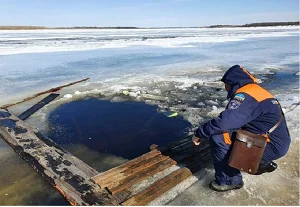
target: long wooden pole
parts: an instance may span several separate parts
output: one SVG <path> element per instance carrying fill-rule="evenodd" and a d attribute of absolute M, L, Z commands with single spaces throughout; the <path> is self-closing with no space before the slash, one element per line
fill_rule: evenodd
<path fill-rule="evenodd" d="M 22 103 L 37 97 L 44 94 L 49 93 L 56 92 L 61 89 L 65 87 L 66 87 L 82 82 L 89 80 L 91 78 L 87 78 L 74 82 L 68 84 L 53 88 L 50 89 L 33 95 L 22 100 L 14 103 L 4 105 L 0 107 L 0 109 L 5 109 L 12 106 L 16 105 L 20 103 Z"/>

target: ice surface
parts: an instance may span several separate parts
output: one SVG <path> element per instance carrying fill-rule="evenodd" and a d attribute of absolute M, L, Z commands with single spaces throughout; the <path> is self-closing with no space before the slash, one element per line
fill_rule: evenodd
<path fill-rule="evenodd" d="M 195 28 L 175 29 L 150 29 L 128 30 L 45 30 L 23 31 L 0 31 L 0 55 L 6 55 L 26 53 L 56 52 L 59 51 L 72 51 L 89 50 L 103 48 L 124 48 L 134 46 L 146 46 L 165 47 L 169 48 L 176 47 L 197 47 L 198 44 L 207 43 L 219 43 L 233 41 L 240 41 L 251 38 L 264 37 L 284 37 L 298 34 L 297 27 L 269 27 L 267 28 L 242 28 L 222 29 L 218 28 L 214 29 Z"/>
<path fill-rule="evenodd" d="M 78 90 L 81 85 L 87 90 L 100 89 L 114 90 L 141 85 L 148 88 L 147 83 L 152 84 L 156 82 L 170 81 L 177 82 L 176 87 L 184 89 L 186 87 L 195 83 L 204 83 L 220 79 L 224 71 L 233 64 L 241 64 L 252 72 L 257 73 L 266 73 L 272 70 L 290 69 L 289 64 L 298 64 L 298 49 L 293 45 L 297 45 L 299 32 L 297 27 L 273 27 L 269 28 L 191 29 L 183 29 L 113 30 L 74 30 L 0 31 L 0 50 L 7 55 L 0 55 L 0 79 L 2 86 L 0 90 L 0 104 L 16 101 L 33 93 L 88 76 L 92 79 L 88 82 L 73 87 Z M 88 45 L 94 46 L 103 42 L 110 44 L 115 41 L 124 41 L 116 45 L 128 44 L 128 46 L 117 49 L 109 49 L 101 47 L 92 50 Z M 167 48 L 162 46 L 167 40 L 178 46 L 184 38 L 184 44 L 193 44 L 194 48 Z M 136 47 L 127 42 L 139 42 L 145 46 Z M 11 47 L 20 55 L 8 55 Z M 69 52 L 59 52 L 66 44 L 69 48 Z M 41 47 L 51 53 L 43 53 L 35 47 Z M 201 39 L 212 38 L 212 42 L 203 43 Z M 23 50 L 32 50 L 34 54 L 25 54 Z M 148 45 L 149 41 L 156 41 L 157 44 Z M 233 41 L 237 37 L 244 41 Z M 225 42 L 215 42 L 225 38 Z M 192 41 L 201 41 L 195 45 Z M 83 49 L 87 51 L 77 51 Z M 227 39 L 231 41 L 226 43 Z"/>
<path fill-rule="evenodd" d="M 62 95 L 26 120 L 41 130 L 49 130 L 47 124 L 47 117 L 50 112 L 60 105 L 71 101 L 94 97 L 116 101 L 144 101 L 149 104 L 158 105 L 161 111 L 176 111 L 193 125 L 191 132 L 202 122 L 219 114 L 225 107 L 227 103 L 225 90 L 219 81 L 226 70 L 232 65 L 240 64 L 260 79 L 264 87 L 270 90 L 279 100 L 286 112 L 293 103 L 299 102 L 299 27 L 270 27 L 266 28 L 175 29 L 107 30 L 70 30 L 0 31 L 0 105 L 20 100 L 31 95 L 51 88 L 87 77 L 92 78 L 88 81 L 66 88 L 58 92 Z M 160 205 L 171 200 L 184 190 L 184 194 L 169 204 L 179 205 L 299 205 L 299 106 L 292 111 L 286 114 L 287 121 L 293 140 L 293 144 L 287 156 L 279 160 L 279 167 L 278 171 L 255 178 L 245 175 L 245 190 L 220 194 L 212 192 L 208 189 L 207 184 L 214 177 L 212 168 L 206 169 L 205 174 L 199 181 L 194 177 L 155 202 Z M 9 109 L 18 115 L 42 98 L 41 97 Z M 120 158 L 109 156 L 106 163 L 100 164 L 99 169 L 107 169 L 110 163 L 120 163 L 125 161 Z M 269 187 L 276 182 L 276 188 Z M 129 92 L 124 95 L 123 91 Z"/>

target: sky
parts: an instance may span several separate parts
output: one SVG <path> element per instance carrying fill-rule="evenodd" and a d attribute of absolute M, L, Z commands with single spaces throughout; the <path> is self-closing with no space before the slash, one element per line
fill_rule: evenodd
<path fill-rule="evenodd" d="M 223 24 L 235 25 L 258 22 L 289 21 L 299 21 L 299 0 L 0 0 L 0 25 L 25 25 L 55 27 L 90 26 L 108 27 L 121 26 L 148 27 L 189 27 L 206 26 L 219 24 Z"/>

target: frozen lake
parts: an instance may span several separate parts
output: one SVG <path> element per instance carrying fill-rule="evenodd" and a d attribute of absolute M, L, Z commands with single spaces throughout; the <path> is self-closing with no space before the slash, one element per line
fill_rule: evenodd
<path fill-rule="evenodd" d="M 50 131 L 47 120 L 49 114 L 60 105 L 84 98 L 103 95 L 113 102 L 125 101 L 123 97 L 114 95 L 128 91 L 131 99 L 135 101 L 146 100 L 146 103 L 158 106 L 162 110 L 175 110 L 192 125 L 191 130 L 208 117 L 218 115 L 226 104 L 225 93 L 219 80 L 227 69 L 233 65 L 240 64 L 259 78 L 264 87 L 270 90 L 280 101 L 285 110 L 292 104 L 299 102 L 299 27 L 269 27 L 265 28 L 177 29 L 101 30 L 44 30 L 22 31 L 0 31 L 0 83 L 0 105 L 22 99 L 30 95 L 59 85 L 89 77 L 89 81 L 63 90 L 59 98 L 27 120 L 43 132 Z M 173 201 L 173 205 L 236 205 L 239 199 L 250 198 L 240 205 L 299 205 L 299 124 L 299 105 L 293 112 L 286 114 L 293 144 L 288 155 L 280 160 L 278 172 L 270 174 L 266 177 L 261 176 L 256 180 L 246 176 L 244 191 L 237 197 L 238 192 L 221 194 L 227 200 L 222 203 L 218 198 L 218 194 L 211 194 L 214 199 L 210 198 L 206 179 L 193 180 L 198 184 L 191 187 L 178 199 Z M 26 166 L 5 143 L 0 142 L 0 162 L 7 167 L 0 173 L 0 182 L 14 170 L 25 169 L 21 174 L 13 173 L 0 188 L 0 205 L 24 205 L 29 204 L 38 205 L 65 204 L 57 194 L 46 199 L 38 191 L 51 189 L 33 170 Z M 82 146 L 69 146 L 69 150 L 78 156 L 85 154 L 90 161 L 97 162 L 98 152 Z M 34 102 L 30 102 L 10 109 L 17 114 Z M 124 162 L 124 158 L 108 157 L 111 163 L 119 164 Z M 208 167 L 205 178 L 212 178 L 212 169 Z M 38 190 L 26 185 L 38 181 Z M 278 182 L 278 189 L 273 189 L 274 182 Z M 198 199 L 197 195 L 199 190 L 204 191 Z M 262 195 L 254 192 L 263 191 Z"/>

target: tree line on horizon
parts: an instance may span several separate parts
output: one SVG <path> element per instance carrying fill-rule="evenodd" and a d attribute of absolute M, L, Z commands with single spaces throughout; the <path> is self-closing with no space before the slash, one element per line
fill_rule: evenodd
<path fill-rule="evenodd" d="M 260 27 L 277 26 L 298 26 L 300 25 L 300 21 L 295 21 L 297 22 L 266 22 L 256 23 L 252 23 L 241 25 L 213 25 L 207 27 L 209 28 L 214 28 L 231 27 Z"/>
<path fill-rule="evenodd" d="M 128 27 L 122 26 L 112 27 L 108 27 L 88 26 L 84 26 L 64 27 L 55 27 L 35 26 L 0 26 L 0 30 L 27 30 L 48 29 L 143 29 L 145 28 L 137 27 Z M 300 25 L 300 21 L 296 21 L 294 22 L 269 22 L 253 23 L 241 25 L 215 25 L 200 27 L 151 27 L 154 28 L 215 28 L 236 27 L 258 27 L 279 26 L 298 26 Z M 152 28 L 148 28 L 146 29 L 150 29 Z"/>

